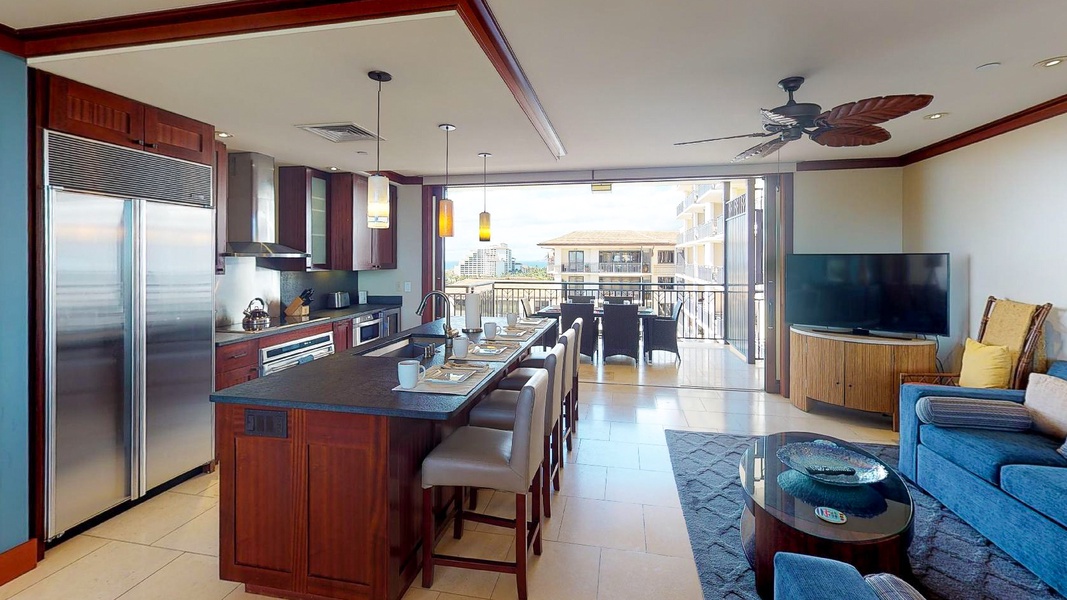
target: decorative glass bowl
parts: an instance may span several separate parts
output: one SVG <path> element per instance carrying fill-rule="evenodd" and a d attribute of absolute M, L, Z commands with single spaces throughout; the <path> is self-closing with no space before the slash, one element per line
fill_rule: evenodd
<path fill-rule="evenodd" d="M 857 486 L 877 483 L 889 476 L 885 465 L 873 458 L 826 440 L 816 440 L 812 442 L 797 442 L 786 444 L 777 450 L 777 457 L 782 463 L 804 475 L 820 482 L 840 486 Z"/>

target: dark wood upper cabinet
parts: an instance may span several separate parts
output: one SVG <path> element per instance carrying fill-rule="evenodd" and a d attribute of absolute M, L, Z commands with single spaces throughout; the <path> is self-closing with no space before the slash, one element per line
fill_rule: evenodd
<path fill-rule="evenodd" d="M 214 163 L 214 126 L 179 115 L 109 92 L 55 75 L 46 75 L 49 79 L 46 127 L 53 130 L 172 157 L 210 165 Z"/>
<path fill-rule="evenodd" d="M 149 106 L 144 106 L 144 147 L 147 151 L 195 162 L 209 164 L 213 163 L 214 147 L 214 127 L 187 117 Z"/>
<path fill-rule="evenodd" d="M 396 249 L 397 191 L 394 186 L 390 186 L 390 227 L 385 229 L 372 229 L 367 227 L 368 198 L 369 199 L 367 178 L 353 176 L 355 181 L 353 196 L 353 213 L 352 226 L 353 234 L 354 270 L 396 269 Z"/>
<path fill-rule="evenodd" d="M 49 75 L 49 101 L 46 127 L 50 129 L 131 148 L 142 149 L 144 142 L 144 105 L 131 99 L 57 76 Z"/>
<path fill-rule="evenodd" d="M 329 177 L 326 173 L 308 167 L 296 166 L 287 166 L 278 168 L 278 204 L 279 218 L 278 243 L 309 253 L 309 257 L 301 266 L 299 261 L 292 261 L 292 268 L 297 270 L 320 269 L 341 269 L 330 264 L 327 240 Z"/>
<path fill-rule="evenodd" d="M 374 264 L 373 269 L 397 269 L 397 244 L 398 192 L 396 186 L 390 186 L 390 226 L 386 229 L 370 230 L 374 239 Z"/>
<path fill-rule="evenodd" d="M 213 149 L 214 161 L 214 181 L 216 224 L 216 240 L 217 244 L 216 257 L 216 274 L 225 274 L 225 261 L 222 255 L 226 250 L 227 238 L 227 210 L 228 188 L 228 154 L 226 144 L 215 140 Z"/>

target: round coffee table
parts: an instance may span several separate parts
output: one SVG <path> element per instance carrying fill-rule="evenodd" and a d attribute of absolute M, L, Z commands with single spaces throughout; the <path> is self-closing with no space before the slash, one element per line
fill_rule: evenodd
<path fill-rule="evenodd" d="M 864 574 L 883 572 L 906 576 L 910 570 L 907 554 L 913 531 L 913 505 L 909 491 L 900 476 L 890 467 L 887 479 L 876 484 L 850 487 L 821 483 L 792 470 L 777 458 L 777 450 L 788 443 L 827 440 L 879 460 L 861 447 L 828 436 L 801 432 L 785 432 L 766 436 L 755 440 L 742 456 L 739 467 L 745 505 L 740 524 L 742 543 L 747 558 L 755 573 L 757 591 L 762 598 L 772 598 L 774 577 L 773 560 L 777 552 L 786 551 L 834 559 L 851 564 Z M 848 515 L 844 524 L 831 524 L 816 516 L 816 507 L 831 507 Z"/>

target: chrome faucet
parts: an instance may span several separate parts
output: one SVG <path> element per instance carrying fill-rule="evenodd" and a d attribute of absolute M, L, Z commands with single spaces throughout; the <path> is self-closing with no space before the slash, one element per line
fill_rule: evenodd
<path fill-rule="evenodd" d="M 457 337 L 459 333 L 451 327 L 450 318 L 452 311 L 452 305 L 451 298 L 443 292 L 436 290 L 430 290 L 423 298 L 416 310 L 416 314 L 421 316 L 426 308 L 427 302 L 432 296 L 439 296 L 444 300 L 447 308 L 445 315 L 445 331 L 446 339 L 445 344 L 446 348 L 451 348 L 453 344 L 452 338 Z"/>

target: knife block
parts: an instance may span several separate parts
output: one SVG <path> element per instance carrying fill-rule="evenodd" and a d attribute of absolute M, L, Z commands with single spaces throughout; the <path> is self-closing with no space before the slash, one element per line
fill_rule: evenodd
<path fill-rule="evenodd" d="M 307 316 L 309 313 L 309 307 L 303 304 L 303 300 L 299 297 L 297 297 L 285 308 L 284 313 L 288 316 L 294 317 L 297 316 Z"/>

